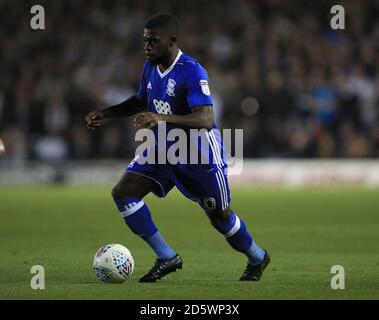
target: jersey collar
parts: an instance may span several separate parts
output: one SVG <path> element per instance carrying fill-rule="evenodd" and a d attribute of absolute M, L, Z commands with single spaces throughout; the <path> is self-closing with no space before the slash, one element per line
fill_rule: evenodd
<path fill-rule="evenodd" d="M 157 70 L 158 73 L 161 78 L 164 78 L 174 67 L 177 62 L 181 56 L 183 54 L 181 50 L 179 48 L 179 51 L 174 61 L 170 67 L 166 69 L 163 73 L 161 72 L 158 65 L 156 66 Z"/>

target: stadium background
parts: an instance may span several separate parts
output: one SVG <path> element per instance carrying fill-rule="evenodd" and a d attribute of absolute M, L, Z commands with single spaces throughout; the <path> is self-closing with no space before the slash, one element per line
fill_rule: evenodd
<path fill-rule="evenodd" d="M 222 128 L 244 128 L 245 157 L 318 158 L 377 158 L 379 154 L 379 100 L 378 55 L 379 29 L 377 19 L 379 10 L 378 1 L 345 1 L 347 30 L 335 31 L 330 28 L 330 8 L 333 2 L 317 1 L 236 1 L 125 1 L 42 1 L 46 11 L 46 31 L 32 31 L 29 25 L 31 15 L 26 1 L 2 1 L 0 7 L 2 56 L 0 64 L 0 135 L 7 144 L 7 159 L 12 163 L 31 159 L 46 160 L 118 158 L 132 157 L 135 145 L 130 129 L 130 121 L 119 121 L 109 124 L 99 132 L 90 132 L 83 126 L 84 114 L 91 109 L 118 103 L 137 90 L 144 59 L 142 33 L 144 23 L 154 12 L 173 11 L 180 19 L 184 31 L 179 43 L 183 51 L 197 58 L 208 70 L 218 118 Z"/>
<path fill-rule="evenodd" d="M 332 1 L 246 0 L 220 1 L 39 1 L 46 13 L 46 30 L 30 29 L 30 9 L 34 1 L 0 1 L 0 138 L 5 142 L 6 152 L 0 159 L 1 247 L 3 253 L 0 298 L 179 298 L 222 298 L 229 299 L 282 298 L 378 298 L 379 280 L 374 271 L 379 264 L 378 239 L 378 190 L 364 187 L 371 184 L 378 186 L 379 124 L 379 1 L 342 1 L 346 14 L 346 29 L 334 31 L 330 27 Z M 183 31 L 179 46 L 184 52 L 195 57 L 208 71 L 217 120 L 221 128 L 244 128 L 244 154 L 249 172 L 243 175 L 245 188 L 233 188 L 234 205 L 252 228 L 258 242 L 268 246 L 276 258 L 265 283 L 259 284 L 253 293 L 249 286 L 239 285 L 230 289 L 231 278 L 236 279 L 244 266 L 241 257 L 233 254 L 212 230 L 193 204 L 184 205 L 181 196 L 174 191 L 164 203 L 149 197 L 153 213 L 167 237 L 175 240 L 189 266 L 186 272 L 162 283 L 165 294 L 154 288 L 141 289 L 135 281 L 150 264 L 153 258 L 141 241 L 133 237 L 122 224 L 111 202 L 110 188 L 133 155 L 135 144 L 131 119 L 110 121 L 100 130 L 88 131 L 83 117 L 88 111 L 120 102 L 137 90 L 144 59 L 142 33 L 144 22 L 158 12 L 172 12 L 179 17 Z M 105 242 L 127 243 L 139 263 L 129 290 L 99 287 L 90 269 L 92 254 Z M 351 188 L 303 189 L 252 188 L 251 184 L 283 185 L 280 175 L 294 166 L 306 171 L 310 162 L 314 170 L 325 169 L 330 176 L 321 181 L 332 184 L 355 185 Z M 50 273 L 51 289 L 38 293 L 29 288 L 31 264 L 44 264 Z M 348 283 L 351 289 L 338 293 L 330 289 L 330 266 L 342 263 L 352 275 Z M 211 267 L 202 264 L 210 252 L 218 252 Z M 70 186 L 63 183 L 92 181 L 95 186 Z M 228 266 L 216 272 L 216 280 L 211 272 L 226 261 Z M 339 178 L 332 175 L 341 168 L 346 168 Z M 180 205 L 182 212 L 179 225 L 176 211 Z M 251 177 L 258 172 L 266 172 L 266 176 Z M 202 282 L 214 288 L 204 289 Z M 307 176 L 309 184 L 316 178 Z M 331 164 L 326 170 L 323 163 Z"/>

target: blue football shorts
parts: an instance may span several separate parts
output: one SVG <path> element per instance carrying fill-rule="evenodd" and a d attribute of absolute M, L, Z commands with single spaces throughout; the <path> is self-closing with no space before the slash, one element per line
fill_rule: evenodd
<path fill-rule="evenodd" d="M 152 191 L 157 197 L 164 198 L 175 185 L 183 195 L 192 200 L 198 202 L 202 208 L 211 211 L 221 211 L 226 209 L 230 205 L 231 199 L 227 175 L 227 165 L 221 168 L 215 167 L 210 170 L 203 170 L 200 165 L 192 165 L 186 166 L 187 170 L 184 170 L 177 165 L 167 164 L 151 164 L 147 163 L 141 164 L 134 160 L 127 166 L 127 172 L 135 173 L 148 178 L 156 182 L 156 188 Z"/>

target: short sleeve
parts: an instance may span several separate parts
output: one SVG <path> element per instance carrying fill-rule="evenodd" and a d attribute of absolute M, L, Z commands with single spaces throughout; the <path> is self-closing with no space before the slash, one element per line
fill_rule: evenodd
<path fill-rule="evenodd" d="M 187 98 L 187 102 L 189 107 L 193 107 L 203 105 L 213 105 L 208 80 L 208 76 L 206 71 L 200 64 L 196 63 L 197 64 L 192 65 L 187 73 L 186 78 L 186 85 L 188 94 Z"/>
<path fill-rule="evenodd" d="M 140 86 L 137 94 L 140 101 L 145 102 L 146 102 L 147 98 L 147 85 L 146 78 L 149 67 L 149 63 L 146 61 L 144 65 L 143 71 L 142 73 Z"/>

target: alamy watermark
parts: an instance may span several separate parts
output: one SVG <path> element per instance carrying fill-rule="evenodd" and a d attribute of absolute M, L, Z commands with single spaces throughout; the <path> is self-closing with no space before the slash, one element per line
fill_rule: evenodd
<path fill-rule="evenodd" d="M 30 22 L 30 27 L 34 30 L 45 30 L 45 8 L 41 5 L 33 5 L 31 8 L 30 13 L 33 15 Z M 330 10 L 330 13 L 333 15 L 330 21 L 330 25 L 332 29 L 337 30 L 341 29 L 345 29 L 345 8 L 341 5 L 333 5 Z"/>
<path fill-rule="evenodd" d="M 204 129 L 190 129 L 186 130 L 178 128 L 168 129 L 167 123 L 162 121 L 153 129 L 141 129 L 136 132 L 135 141 L 142 142 L 136 149 L 136 156 L 129 166 L 130 168 L 136 163 L 141 164 L 168 164 L 175 165 L 180 164 L 201 165 L 205 164 L 210 166 L 210 170 L 214 167 L 220 168 L 227 164 L 228 168 L 228 175 L 234 175 L 241 174 L 243 169 L 243 129 L 224 129 L 221 131 L 217 129 L 208 130 Z M 234 156 L 231 151 L 234 146 Z"/>
<path fill-rule="evenodd" d="M 40 29 L 44 30 L 45 28 L 45 10 L 43 6 L 41 5 L 33 5 L 31 8 L 30 13 L 33 14 L 33 15 L 30 21 L 30 27 L 34 30 L 40 30 Z"/>
<path fill-rule="evenodd" d="M 33 267 L 32 265 L 30 272 L 31 274 L 35 274 L 32 278 L 30 284 L 30 285 L 33 290 L 44 289 L 45 289 L 45 270 L 43 266 L 39 265 L 34 265 Z"/>
<path fill-rule="evenodd" d="M 333 16 L 330 21 L 330 25 L 332 29 L 336 30 L 343 29 L 341 30 L 345 29 L 345 10 L 343 6 L 341 5 L 333 5 L 330 10 L 330 13 L 334 15 Z"/>
<path fill-rule="evenodd" d="M 345 271 L 343 266 L 339 265 L 333 265 L 331 268 L 330 273 L 335 274 L 331 279 L 330 284 L 331 288 L 334 290 L 341 289 L 345 289 Z"/>

